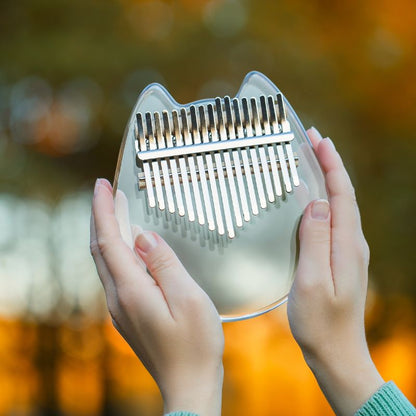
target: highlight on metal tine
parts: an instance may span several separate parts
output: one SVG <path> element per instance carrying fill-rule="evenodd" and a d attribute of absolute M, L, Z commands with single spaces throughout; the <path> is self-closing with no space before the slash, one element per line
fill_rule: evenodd
<path fill-rule="evenodd" d="M 290 143 L 285 143 L 285 149 L 288 156 L 288 160 L 291 174 L 294 186 L 298 186 L 300 183 L 298 175 L 295 161 L 292 147 Z M 286 112 L 285 107 L 283 103 L 283 98 L 280 93 L 277 98 L 279 113 L 280 118 L 283 130 L 284 133 L 290 131 L 290 125 L 286 117 Z"/>
<path fill-rule="evenodd" d="M 235 222 L 238 227 L 242 227 L 242 218 L 238 198 L 234 180 L 233 170 L 231 162 L 230 154 L 227 150 L 223 154 L 224 158 L 225 166 L 227 174 L 228 183 L 231 196 Z M 218 117 L 217 121 L 218 123 L 220 135 L 220 140 L 224 141 L 228 139 L 225 127 L 223 116 L 222 107 L 222 103 L 220 98 L 216 98 L 215 101 L 217 117 Z M 229 230 L 229 234 L 235 234 L 234 230 Z"/>
<path fill-rule="evenodd" d="M 170 180 L 169 169 L 167 160 L 161 160 L 160 162 L 162 170 L 163 183 L 167 201 L 168 209 L 169 213 L 174 213 L 176 209 L 175 208 L 171 186 Z M 165 138 L 162 132 L 160 116 L 159 112 L 155 112 L 154 115 L 155 131 L 157 143 L 159 149 L 166 147 Z"/>
<path fill-rule="evenodd" d="M 250 221 L 250 215 L 243 176 L 241 166 L 240 156 L 238 150 L 233 150 L 232 154 L 235 173 L 236 175 L 239 194 L 240 196 L 241 206 L 243 213 L 243 217 L 245 221 Z M 231 102 L 230 97 L 226 96 L 224 99 L 224 105 L 226 117 L 226 127 L 228 134 L 229 140 L 236 140 L 235 125 L 231 108 Z"/>
<path fill-rule="evenodd" d="M 279 161 L 284 184 L 287 192 L 291 192 L 292 190 L 289 174 L 286 162 L 286 159 L 283 147 L 283 145 L 279 143 L 276 146 Z M 269 108 L 271 115 L 272 125 L 274 133 L 278 133 L 282 128 L 282 127 L 278 122 L 277 116 L 276 116 L 274 100 L 272 96 L 268 97 Z M 280 95 L 276 96 L 279 97 Z"/>
<path fill-rule="evenodd" d="M 204 206 L 207 219 L 208 225 L 209 230 L 215 230 L 215 226 L 213 214 L 211 206 L 211 201 L 206 177 L 205 172 L 205 167 L 204 160 L 202 155 L 197 155 L 196 159 L 198 167 L 199 178 L 201 185 L 204 203 Z M 191 125 L 192 135 L 194 144 L 201 143 L 201 140 L 195 105 L 190 107 Z"/>
<path fill-rule="evenodd" d="M 276 196 L 282 196 L 282 189 L 280 181 L 279 174 L 277 167 L 277 162 L 273 145 L 267 146 L 274 185 Z M 266 99 L 264 95 L 260 96 L 261 118 L 261 122 L 263 129 L 265 135 L 271 135 L 271 121 L 267 110 Z"/>
<path fill-rule="evenodd" d="M 199 184 L 197 176 L 197 171 L 194 156 L 189 156 L 187 159 L 189 166 L 189 173 L 190 173 L 193 192 L 197 215 L 200 226 L 205 224 L 205 218 L 202 205 L 202 201 L 199 188 Z M 182 136 L 183 134 L 185 145 L 193 145 L 192 137 L 189 131 L 187 115 L 186 111 L 183 107 L 181 110 Z"/>
<path fill-rule="evenodd" d="M 219 235 L 223 235 L 225 232 L 220 202 L 217 188 L 213 161 L 211 153 L 206 154 L 206 159 L 209 182 L 212 195 L 212 199 L 217 226 Z M 205 115 L 205 110 L 204 106 L 199 106 L 200 132 L 203 142 L 209 142 L 208 130 L 207 121 Z"/>
<path fill-rule="evenodd" d="M 259 211 L 258 210 L 257 200 L 256 198 L 253 181 L 251 173 L 251 169 L 246 148 L 242 148 L 241 152 L 247 185 L 250 201 L 252 211 L 253 215 L 257 215 Z M 233 100 L 233 105 L 235 117 L 235 124 L 238 137 L 244 137 L 244 131 L 242 123 L 240 110 L 239 105 L 239 101 L 236 97 Z"/>
<path fill-rule="evenodd" d="M 178 212 L 179 216 L 185 216 L 185 210 L 183 202 L 178 171 L 176 160 L 175 158 L 170 158 L 169 163 L 173 184 L 173 192 L 176 200 L 176 204 L 178 208 Z M 174 146 L 173 138 L 172 134 L 171 125 L 168 113 L 165 109 L 162 114 L 163 122 L 163 134 L 167 147 L 170 148 Z M 166 179 L 169 180 L 169 177 Z"/>
<path fill-rule="evenodd" d="M 267 159 L 264 147 L 260 145 L 258 149 L 261 163 L 263 176 L 265 184 L 267 194 L 269 202 L 275 202 L 275 197 L 273 191 L 270 175 L 268 167 Z M 260 123 L 260 118 L 258 113 L 257 102 L 256 98 L 251 98 L 250 101 L 252 113 L 255 135 L 258 136 L 262 135 L 262 129 Z"/>
<path fill-rule="evenodd" d="M 188 218 L 190 222 L 195 222 L 195 214 L 191 194 L 188 174 L 187 169 L 186 162 L 184 158 L 178 158 L 178 160 L 184 193 L 187 213 L 188 213 Z M 177 111 L 173 109 L 172 113 L 172 117 L 174 133 L 176 144 L 178 146 L 184 146 L 184 141 L 181 132 L 179 121 L 179 115 Z"/>
<path fill-rule="evenodd" d="M 222 154 L 219 152 L 215 152 L 214 155 L 216 170 L 218 176 L 218 180 L 223 206 L 226 227 L 229 235 L 234 233 L 234 228 L 231 214 L 231 210 L 228 197 L 227 188 L 224 175 L 222 158 Z M 207 107 L 208 117 L 208 129 L 211 136 L 211 140 L 214 142 L 218 142 L 219 140 L 215 115 L 213 105 L 208 103 Z"/>
<path fill-rule="evenodd" d="M 261 176 L 260 171 L 257 155 L 256 149 L 250 148 L 250 155 L 254 173 L 257 190 L 259 197 L 260 204 L 261 208 L 266 208 L 267 204 Z M 243 124 L 246 136 L 253 136 L 253 130 L 251 122 L 251 118 L 249 113 L 248 104 L 247 98 L 243 97 L 241 103 L 242 101 L 243 115 Z"/>
<path fill-rule="evenodd" d="M 148 201 L 149 206 L 153 209 L 156 205 L 154 191 L 151 179 L 151 173 L 150 166 L 148 162 L 143 162 L 142 167 L 144 173 L 146 186 L 146 193 Z M 144 129 L 143 122 L 142 114 L 138 113 L 136 116 L 137 126 L 137 131 L 139 146 L 140 151 L 147 151 L 147 146 Z"/>
<path fill-rule="evenodd" d="M 151 163 L 152 175 L 154 179 L 155 185 L 157 203 L 160 210 L 165 210 L 165 205 L 163 191 L 161 180 L 159 172 L 159 166 L 158 161 L 152 161 Z M 153 126 L 151 113 L 147 111 L 145 115 L 146 121 L 146 132 L 145 134 L 148 141 L 149 146 L 149 150 L 157 149 L 156 139 L 155 139 Z"/>

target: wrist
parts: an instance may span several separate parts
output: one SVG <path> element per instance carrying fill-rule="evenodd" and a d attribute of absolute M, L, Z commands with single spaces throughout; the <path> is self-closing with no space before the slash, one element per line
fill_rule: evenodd
<path fill-rule="evenodd" d="M 334 411 L 338 416 L 353 415 L 384 383 L 383 379 L 376 368 L 372 360 L 366 345 L 354 348 L 349 346 L 337 350 L 340 354 L 329 353 L 324 356 L 318 357 L 305 357 L 306 362 L 314 374 L 323 392 Z"/>
<path fill-rule="evenodd" d="M 185 411 L 197 414 L 199 416 L 219 416 L 221 411 L 223 376 L 224 372 L 222 362 L 217 368 L 213 369 L 207 373 L 197 373 L 182 375 L 181 377 L 171 381 L 167 387 L 161 389 L 164 405 L 164 413 L 168 413 L 180 411 Z"/>

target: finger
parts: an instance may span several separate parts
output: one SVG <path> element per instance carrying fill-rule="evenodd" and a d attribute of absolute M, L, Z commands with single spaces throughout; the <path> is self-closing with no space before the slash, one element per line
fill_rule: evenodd
<path fill-rule="evenodd" d="M 355 232 L 361 229 L 360 215 L 356 201 L 354 189 L 348 174 L 344 166 L 341 158 L 330 139 L 326 138 L 320 142 L 317 151 L 317 156 L 325 175 L 326 182 L 331 208 L 334 208 L 332 215 L 332 226 L 338 228 L 348 230 Z"/>
<path fill-rule="evenodd" d="M 321 134 L 319 132 L 315 127 L 312 127 L 306 131 L 314 149 L 316 150 L 318 148 L 320 141 L 321 143 L 322 138 Z"/>
<path fill-rule="evenodd" d="M 360 215 L 353 186 L 341 158 L 330 139 L 326 138 L 321 141 L 317 151 L 317 155 L 325 174 L 326 182 L 331 209 L 332 223 L 332 250 L 331 257 L 333 274 L 335 277 L 335 284 L 337 293 L 341 295 L 347 293 L 352 293 L 356 290 L 357 286 L 362 287 L 361 277 L 365 275 L 365 256 L 364 252 L 365 240 L 362 232 Z M 360 261 L 359 255 L 361 250 L 364 261 Z M 354 267 L 359 268 L 359 270 L 354 270 Z M 356 275 L 356 280 L 351 277 Z"/>
<path fill-rule="evenodd" d="M 152 279 L 143 270 L 139 265 L 138 259 L 123 240 L 120 231 L 119 225 L 115 216 L 114 203 L 111 190 L 106 183 L 99 180 L 98 179 L 94 193 L 92 208 L 95 226 L 97 244 L 100 254 L 104 261 L 107 268 L 116 287 L 150 283 L 153 284 Z"/>
<path fill-rule="evenodd" d="M 306 207 L 299 231 L 300 248 L 299 249 L 299 258 L 295 281 L 297 288 L 308 292 L 314 291 L 318 288 L 334 291 L 334 287 L 332 277 L 330 260 L 331 244 L 330 213 L 330 207 L 328 201 L 322 199 L 314 201 Z"/>
<path fill-rule="evenodd" d="M 100 252 L 98 245 L 95 226 L 94 217 L 91 212 L 90 223 L 90 251 L 95 263 L 98 274 L 103 286 L 106 293 L 111 290 L 114 290 L 114 285 L 111 276 L 103 259 Z"/>
<path fill-rule="evenodd" d="M 203 293 L 201 289 L 187 272 L 174 252 L 164 240 L 157 234 L 149 231 L 145 231 L 136 237 L 135 245 L 138 252 L 144 261 L 149 271 L 163 292 L 170 308 L 174 315 L 176 310 L 180 309 L 181 301 L 185 296 L 199 291 Z"/>
<path fill-rule="evenodd" d="M 128 201 L 123 191 L 117 190 L 114 200 L 115 211 L 115 215 L 117 219 L 119 225 L 120 233 L 124 242 L 133 250 L 133 241 L 130 222 Z"/>

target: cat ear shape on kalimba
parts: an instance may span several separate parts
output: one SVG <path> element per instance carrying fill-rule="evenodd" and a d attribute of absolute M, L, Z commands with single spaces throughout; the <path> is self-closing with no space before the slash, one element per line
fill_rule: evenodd
<path fill-rule="evenodd" d="M 236 96 L 202 100 L 184 105 L 178 104 L 161 85 L 155 84 L 149 86 L 141 93 L 128 123 L 122 145 L 116 172 L 115 187 L 127 196 L 129 221 L 158 232 L 170 243 L 192 275 L 211 297 L 225 320 L 236 320 L 258 315 L 274 308 L 286 300 L 296 264 L 297 248 L 296 233 L 300 217 L 306 205 L 314 199 L 326 197 L 323 175 L 304 130 L 296 115 L 280 91 L 263 75 L 257 72 L 248 73 Z"/>

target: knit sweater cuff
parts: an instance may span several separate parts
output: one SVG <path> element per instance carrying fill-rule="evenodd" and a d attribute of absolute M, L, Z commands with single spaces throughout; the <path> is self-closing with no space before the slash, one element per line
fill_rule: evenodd
<path fill-rule="evenodd" d="M 394 383 L 395 382 L 390 381 L 382 386 L 380 388 L 355 414 L 355 416 L 382 416 L 386 415 L 393 416 L 416 416 L 416 410 Z"/>

